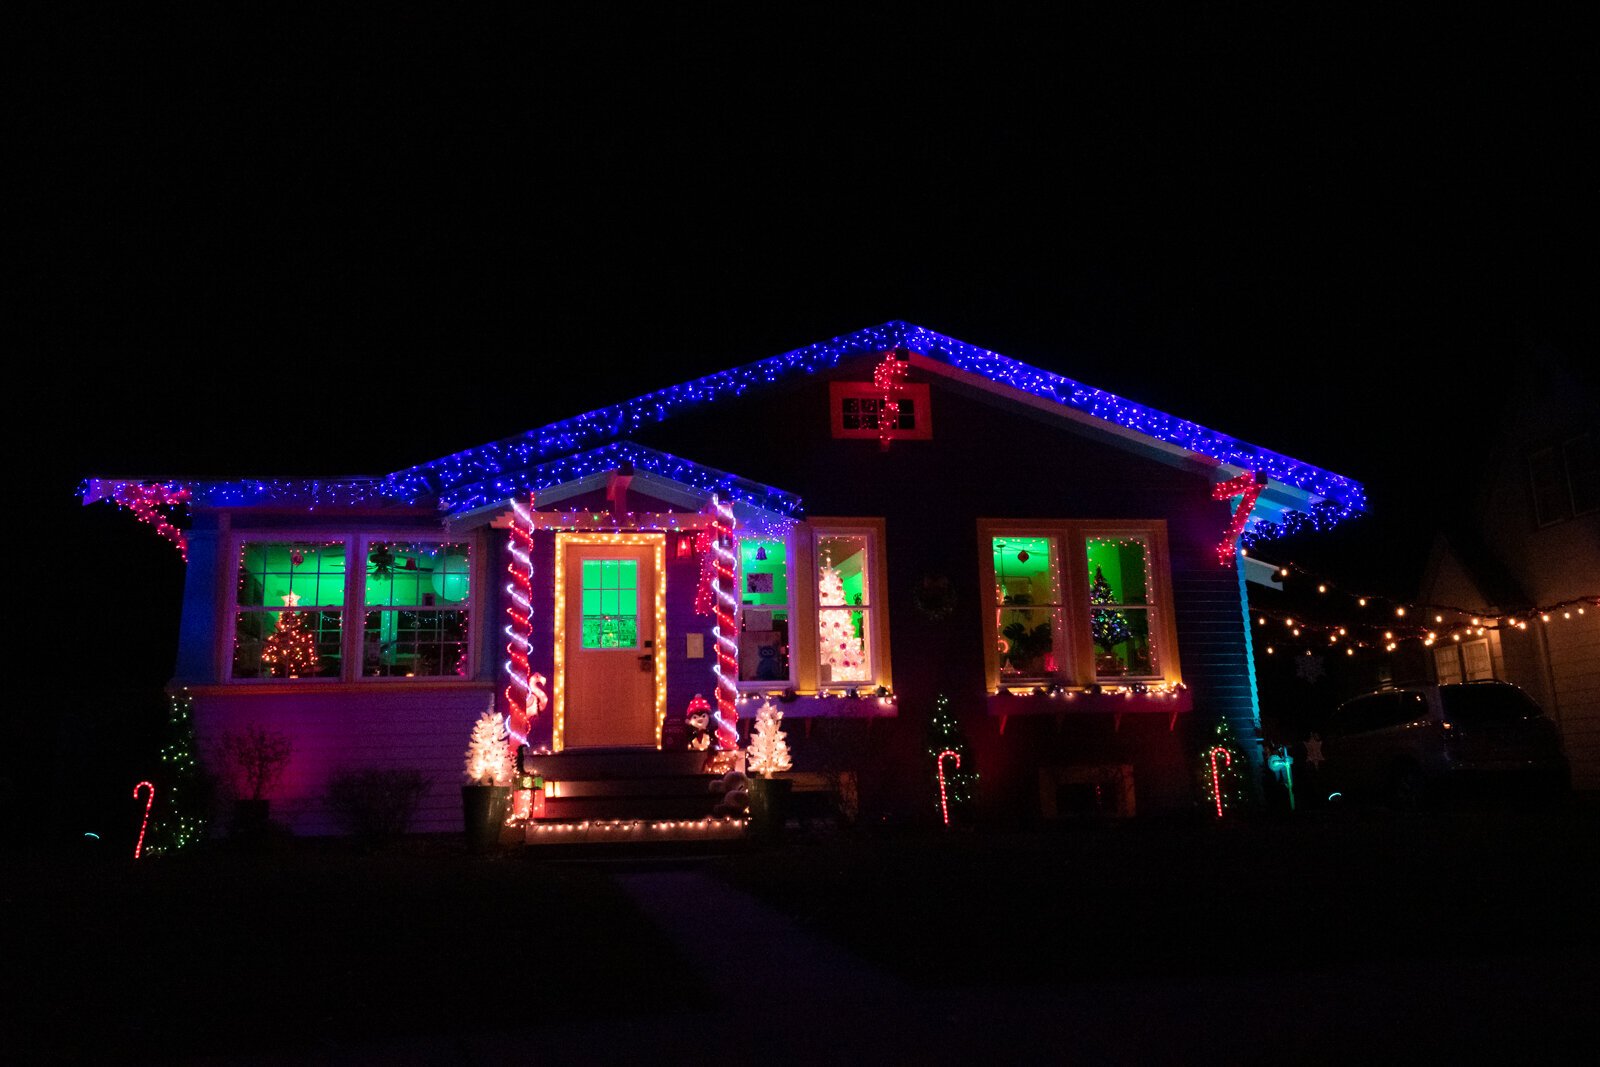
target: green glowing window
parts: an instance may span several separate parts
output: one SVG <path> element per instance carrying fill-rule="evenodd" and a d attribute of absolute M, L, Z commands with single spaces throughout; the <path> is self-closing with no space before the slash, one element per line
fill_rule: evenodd
<path fill-rule="evenodd" d="M 361 672 L 368 677 L 453 677 L 467 674 L 468 614 L 466 607 L 470 591 L 470 549 L 466 543 L 368 542 Z"/>
<path fill-rule="evenodd" d="M 638 615 L 637 560 L 586 559 L 582 563 L 582 649 L 632 649 L 638 647 Z"/>
<path fill-rule="evenodd" d="M 1137 537 L 1092 537 L 1087 539 L 1087 569 L 1090 586 L 1089 620 L 1095 649 L 1096 677 L 1154 677 L 1160 673 L 1152 635 L 1148 544 Z"/>
<path fill-rule="evenodd" d="M 781 539 L 750 537 L 739 541 L 740 579 L 742 607 L 739 630 L 739 682 L 791 682 L 789 647 L 789 572 L 787 543 Z"/>
<path fill-rule="evenodd" d="M 991 538 L 995 587 L 993 591 L 999 665 L 1002 681 L 1046 677 L 1059 671 L 1055 639 L 1061 628 L 1057 549 L 1055 538 L 1040 536 L 1007 536 Z"/>
<path fill-rule="evenodd" d="M 342 621 L 346 592 L 346 542 L 337 541 L 247 541 L 241 544 L 237 571 L 234 651 L 231 677 L 242 679 L 338 677 L 340 673 Z"/>

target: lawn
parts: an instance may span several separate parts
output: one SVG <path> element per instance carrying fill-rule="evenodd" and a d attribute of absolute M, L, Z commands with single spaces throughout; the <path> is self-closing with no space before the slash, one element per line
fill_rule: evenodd
<path fill-rule="evenodd" d="M 12 863 L 0 878 L 4 896 L 0 930 L 4 981 L 0 1044 L 11 1056 L 122 1061 L 265 1052 L 331 1052 L 364 1042 L 505 1029 L 539 1019 L 570 1020 L 677 1010 L 684 987 L 673 951 L 602 873 L 509 854 L 492 857 L 467 856 L 458 841 L 418 839 L 366 856 L 335 842 L 285 842 L 266 853 L 213 852 L 138 861 L 28 860 Z"/>
<path fill-rule="evenodd" d="M 1565 961 L 1600 934 L 1591 892 L 1599 870 L 1600 811 L 1591 805 L 1555 811 L 1327 812 L 1275 822 L 1135 821 L 1026 833 L 964 831 L 916 836 L 863 834 L 793 842 L 787 848 L 726 858 L 717 872 L 889 972 L 922 987 L 1069 985 L 1110 979 L 1168 979 L 1323 970 L 1388 962 L 1537 956 Z"/>

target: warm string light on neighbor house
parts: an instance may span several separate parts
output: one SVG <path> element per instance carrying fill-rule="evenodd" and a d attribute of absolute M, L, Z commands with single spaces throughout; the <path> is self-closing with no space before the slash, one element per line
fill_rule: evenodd
<path fill-rule="evenodd" d="M 737 717 L 737 603 L 736 599 L 733 538 L 735 523 L 733 508 L 714 494 L 711 499 L 714 521 L 711 547 L 714 554 L 715 579 L 713 585 L 715 621 L 713 633 L 717 654 L 715 662 L 717 717 L 732 723 Z M 733 747 L 723 742 L 722 732 L 719 728 L 719 748 L 726 750 Z"/>
<path fill-rule="evenodd" d="M 1347 656 L 1366 648 L 1395 652 L 1401 642 L 1415 640 L 1427 648 L 1446 638 L 1456 641 L 1497 631 L 1526 631 L 1532 623 L 1547 627 L 1585 617 L 1590 609 L 1600 609 L 1600 595 L 1581 596 L 1548 605 L 1511 612 L 1488 612 L 1451 605 L 1420 602 L 1403 602 L 1374 593 L 1347 590 L 1327 576 L 1296 564 L 1276 564 L 1276 577 L 1282 584 L 1292 577 L 1304 580 L 1328 606 L 1317 610 L 1318 620 L 1308 620 L 1304 614 L 1256 608 L 1253 613 L 1258 628 L 1281 623 L 1288 635 L 1277 639 L 1288 644 L 1303 639 L 1333 646 L 1345 645 Z M 1276 655 L 1276 645 L 1268 644 L 1265 652 Z M 1343 621 L 1327 621 L 1330 615 Z"/>
<path fill-rule="evenodd" d="M 666 710 L 666 642 L 665 619 L 666 612 L 665 533 L 601 533 L 563 532 L 556 535 L 554 574 L 554 616 L 553 671 L 557 680 L 551 705 L 553 725 L 552 750 L 559 753 L 564 747 L 565 707 L 565 656 L 567 625 L 566 553 L 570 545 L 597 545 L 648 546 L 652 549 L 656 580 L 654 584 L 652 638 L 658 654 L 654 655 L 655 747 L 661 749 Z"/>

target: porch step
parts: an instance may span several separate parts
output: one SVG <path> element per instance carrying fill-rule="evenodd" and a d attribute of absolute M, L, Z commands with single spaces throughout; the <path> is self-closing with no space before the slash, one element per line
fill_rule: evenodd
<path fill-rule="evenodd" d="M 694 793 L 670 794 L 645 794 L 631 793 L 546 797 L 543 821 L 558 820 L 615 819 L 666 820 L 698 819 L 710 817 L 715 804 L 721 801 L 722 795 L 707 793 L 703 787 Z"/>
<path fill-rule="evenodd" d="M 550 754 L 537 754 L 524 751 L 520 759 L 523 773 L 542 775 L 546 780 L 566 781 L 666 777 L 701 774 L 710 753 L 694 751 L 662 751 L 654 749 L 626 748 L 622 749 L 591 749 L 571 750 Z"/>
<path fill-rule="evenodd" d="M 562 799 L 586 797 L 670 796 L 674 797 L 687 796 L 706 798 L 713 796 L 710 786 L 717 778 L 709 775 L 682 775 L 634 778 L 609 778 L 589 780 L 547 776 L 547 798 Z"/>
<path fill-rule="evenodd" d="M 745 819 L 709 817 L 692 819 L 615 819 L 547 820 L 528 823 L 524 828 L 524 844 L 535 847 L 610 846 L 643 846 L 660 845 L 689 846 L 718 842 L 737 842 L 747 838 L 748 824 Z"/>

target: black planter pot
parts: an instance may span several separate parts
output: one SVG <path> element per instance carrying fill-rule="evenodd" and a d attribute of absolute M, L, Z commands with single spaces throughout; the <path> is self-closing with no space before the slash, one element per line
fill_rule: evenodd
<path fill-rule="evenodd" d="M 793 781 L 785 778 L 766 778 L 757 776 L 749 779 L 749 798 L 752 834 L 760 839 L 773 840 L 781 838 L 789 811 Z"/>
<path fill-rule="evenodd" d="M 511 787 L 493 786 L 463 785 L 462 790 L 465 834 L 468 850 L 475 852 L 490 851 L 498 846 L 500 834 L 508 813 L 511 794 Z"/>

